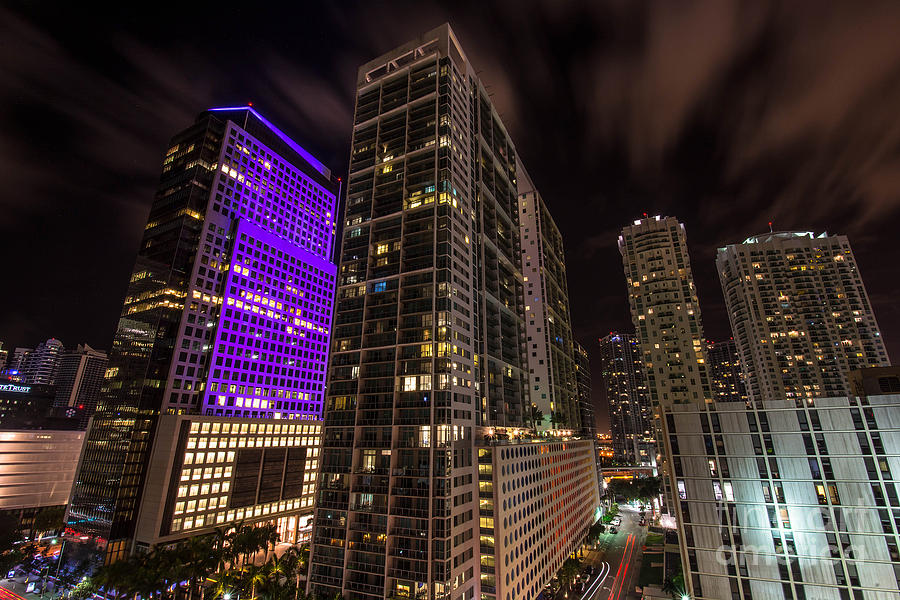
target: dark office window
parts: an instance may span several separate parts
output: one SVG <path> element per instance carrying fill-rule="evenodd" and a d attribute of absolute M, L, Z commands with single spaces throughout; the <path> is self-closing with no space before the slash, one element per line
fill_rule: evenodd
<path fill-rule="evenodd" d="M 303 447 L 288 449 L 282 492 L 282 499 L 288 499 L 302 496 L 304 474 L 305 474 L 306 455 L 307 449 Z"/>
<path fill-rule="evenodd" d="M 284 465 L 286 453 L 286 448 L 270 448 L 265 450 L 263 461 L 262 473 L 259 490 L 258 502 L 261 503 L 277 501 L 281 499 L 281 492 L 283 483 Z"/>
<path fill-rule="evenodd" d="M 260 465 L 263 453 L 262 449 L 242 449 L 237 452 L 235 467 L 235 472 L 229 508 L 245 507 L 255 504 L 260 474 Z"/>

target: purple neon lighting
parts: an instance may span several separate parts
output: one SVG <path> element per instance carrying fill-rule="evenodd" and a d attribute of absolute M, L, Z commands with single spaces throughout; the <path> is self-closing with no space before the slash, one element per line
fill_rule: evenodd
<path fill-rule="evenodd" d="M 206 408 L 215 414 L 238 415 L 256 412 L 288 418 L 318 418 L 322 412 L 336 269 L 334 265 L 247 221 L 238 222 L 236 245 L 212 352 Z M 267 278 L 277 282 L 282 291 L 276 290 L 279 295 L 260 293 L 260 282 Z"/>
<path fill-rule="evenodd" d="M 313 167 L 327 178 L 331 178 L 331 171 L 307 151 L 300 146 L 263 116 L 250 106 L 240 106 L 236 107 L 222 107 L 209 109 L 210 112 L 227 111 L 235 111 L 246 110 L 250 112 L 255 116 L 277 135 L 277 136 L 305 159 Z"/>
<path fill-rule="evenodd" d="M 227 271 L 222 273 L 221 307 L 211 345 L 203 397 L 203 412 L 211 415 L 319 419 L 323 412 L 326 371 L 337 268 L 329 259 L 335 236 L 336 196 L 232 122 L 226 132 L 226 147 L 213 187 L 217 190 L 211 210 L 236 221 Z M 274 158 L 283 168 L 269 168 L 265 158 Z"/>

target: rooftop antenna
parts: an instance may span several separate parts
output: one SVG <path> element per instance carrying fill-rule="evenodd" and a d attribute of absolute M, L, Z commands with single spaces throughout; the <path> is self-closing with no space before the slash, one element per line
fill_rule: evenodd
<path fill-rule="evenodd" d="M 770 229 L 770 233 L 773 233 L 773 223 L 771 220 L 768 224 Z"/>

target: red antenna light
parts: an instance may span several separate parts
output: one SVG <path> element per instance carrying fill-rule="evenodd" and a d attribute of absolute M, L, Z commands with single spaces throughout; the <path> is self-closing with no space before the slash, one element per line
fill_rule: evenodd
<path fill-rule="evenodd" d="M 642 213 L 645 218 L 648 217 L 648 213 L 644 212 L 645 213 Z"/>
<path fill-rule="evenodd" d="M 253 102 L 248 102 L 248 106 L 252 106 L 251 107 L 253 106 Z"/>

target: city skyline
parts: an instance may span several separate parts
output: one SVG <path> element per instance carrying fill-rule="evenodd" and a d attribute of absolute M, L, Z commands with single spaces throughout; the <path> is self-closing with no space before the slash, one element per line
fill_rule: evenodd
<path fill-rule="evenodd" d="M 714 262 L 715 249 L 774 228 L 846 234 L 853 243 L 890 354 L 897 355 L 899 314 L 889 301 L 896 285 L 889 275 L 900 250 L 882 242 L 897 222 L 884 156 L 873 149 L 895 141 L 887 128 L 853 126 L 865 118 L 879 118 L 895 96 L 864 103 L 867 93 L 893 77 L 873 64 L 886 64 L 883 27 L 900 19 L 894 10 L 877 6 L 852 14 L 837 6 L 812 18 L 832 34 L 851 16 L 860 29 L 842 44 L 839 73 L 854 74 L 852 91 L 820 103 L 784 87 L 792 73 L 808 73 L 812 95 L 830 93 L 822 71 L 836 47 L 800 28 L 801 15 L 788 8 L 740 9 L 729 3 L 687 13 L 681 21 L 659 5 L 641 9 L 542 7 L 486 36 L 484 23 L 500 21 L 503 3 L 474 11 L 430 4 L 412 12 L 403 25 L 361 7 L 351 11 L 326 9 L 307 33 L 288 43 L 262 26 L 256 34 L 248 27 L 249 42 L 269 40 L 258 57 L 228 50 L 214 66 L 217 47 L 184 25 L 172 25 L 171 40 L 161 46 L 153 33 L 162 15 L 148 15 L 145 23 L 127 23 L 115 12 L 85 26 L 118 30 L 116 39 L 71 37 L 62 28 L 73 16 L 60 11 L 38 22 L 36 15 L 6 13 L 11 45 L 33 49 L 20 63 L 2 63 L 12 85 L 0 98 L 13 107 L 3 144 L 23 151 L 7 154 L 12 197 L 28 197 L 29 203 L 3 203 L 7 217 L 2 231 L 13 248 L 41 238 L 45 250 L 18 254 L 17 271 L 23 293 L 3 299 L 0 337 L 10 349 L 54 336 L 108 349 L 127 277 L 157 177 L 151 168 L 165 153 L 166 134 L 207 106 L 253 101 L 338 173 L 346 172 L 355 65 L 449 19 L 485 80 L 566 240 L 574 337 L 591 353 L 594 390 L 600 390 L 597 340 L 610 330 L 628 331 L 627 301 L 618 286 L 617 228 L 646 212 L 675 215 L 687 225 L 706 337 L 719 341 L 731 337 Z M 697 28 L 724 26 L 727 32 L 742 15 L 749 25 L 736 42 L 708 40 L 671 64 L 659 56 L 666 44 L 684 43 Z M 656 91 L 676 107 L 640 125 L 626 112 L 623 126 L 612 125 L 625 93 L 635 94 L 638 107 L 652 113 Z M 735 108 L 704 108 L 705 101 L 728 107 L 736 94 L 749 97 L 754 81 L 775 105 L 756 117 L 746 102 Z M 595 24 L 605 18 L 622 27 L 616 35 L 606 26 L 590 39 L 573 41 L 586 31 L 579 21 Z M 819 49 L 822 57 L 800 67 L 787 63 L 799 47 Z M 619 94 L 607 88 L 627 65 L 633 66 L 633 81 Z M 61 288 L 55 296 L 34 293 L 48 269 Z M 668 91 L 665 67 L 684 76 L 685 88 Z M 78 74 L 80 85 L 42 75 L 60 70 Z M 576 81 L 585 68 L 597 73 L 597 89 Z M 353 36 L 362 21 L 385 25 L 375 33 Z M 199 76 L 190 80 L 175 57 L 183 54 Z M 610 96 L 589 112 L 584 102 L 606 90 Z M 54 177 L 35 176 L 47 161 L 56 165 Z M 585 196 L 583 173 L 600 176 Z M 530 73 L 515 64 L 520 53 L 530 60 Z M 770 71 L 779 75 L 763 86 L 757 79 Z M 240 13 L 250 23 L 262 23 L 262 15 Z M 551 113 L 546 106 L 558 103 L 572 110 Z M 525 96 L 512 91 L 525 87 L 538 91 Z M 585 208 L 604 220 L 584 219 Z M 580 132 L 579 120 L 590 120 L 588 131 Z M 103 113 L 117 115 L 99 127 Z M 793 128 L 783 124 L 791 117 L 800 119 Z M 825 141 L 811 147 L 806 136 Z M 782 138 L 771 132 L 781 122 Z M 813 182 L 831 180 L 830 189 Z"/>
<path fill-rule="evenodd" d="M 596 600 L 724 600 L 884 600 L 900 595 L 900 368 L 900 306 L 896 305 L 900 214 L 900 42 L 900 5 L 827 2 L 806 10 L 768 0 L 700 0 L 686 5 L 554 2 L 403 0 L 374 4 L 350 1 L 270 9 L 225 6 L 102 12 L 0 8 L 0 33 L 12 51 L 0 55 L 0 178 L 5 182 L 0 210 L 9 288 L 0 301 L 0 456 L 1 599 L 28 600 L 24 593 L 186 598 L 334 600 Z"/>

